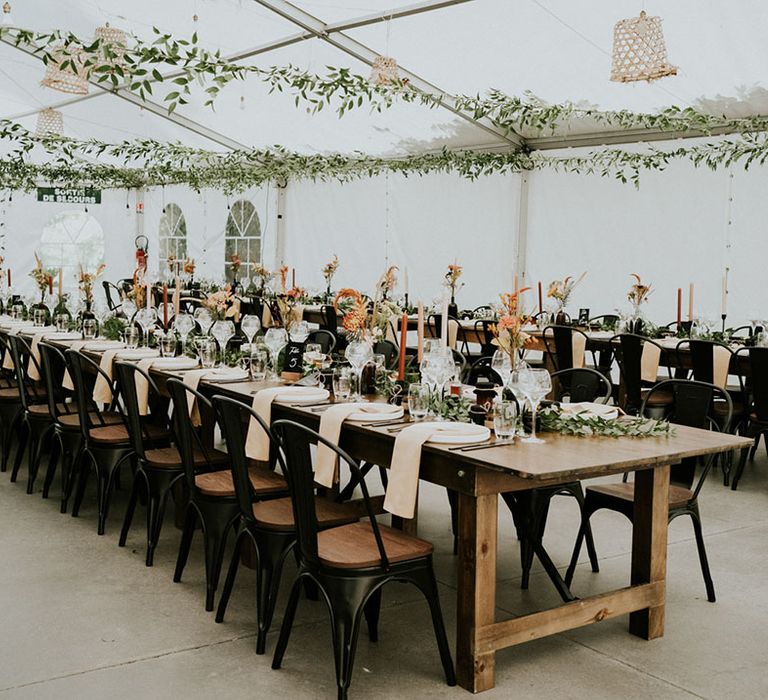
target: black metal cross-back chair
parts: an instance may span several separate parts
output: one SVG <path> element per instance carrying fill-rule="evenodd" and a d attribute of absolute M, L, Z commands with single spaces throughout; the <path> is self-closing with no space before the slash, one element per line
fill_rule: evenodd
<path fill-rule="evenodd" d="M 109 310 L 116 313 L 122 305 L 122 294 L 120 288 L 113 283 L 103 279 L 102 285 Z M 118 301 L 115 301 L 114 294 Z"/>
<path fill-rule="evenodd" d="M 145 566 L 152 566 L 155 551 L 160 537 L 167 501 L 171 492 L 184 477 L 184 470 L 179 450 L 171 445 L 172 435 L 168 421 L 168 404 L 151 376 L 136 365 L 119 361 L 115 366 L 122 399 L 125 407 L 131 444 L 135 457 L 135 466 L 130 494 L 118 545 L 125 546 L 141 488 L 146 493 L 147 545 Z M 148 398 L 148 416 L 141 415 L 137 392 L 137 376 L 141 376 L 147 384 Z M 163 440 L 152 436 L 149 432 L 152 426 L 164 435 Z M 217 462 L 223 466 L 227 464 L 226 454 L 219 453 Z"/>
<path fill-rule="evenodd" d="M 573 334 L 581 334 L 585 340 L 585 360 L 587 353 L 591 353 L 593 365 L 598 365 L 594 352 L 588 348 L 588 338 L 584 332 L 571 326 L 557 325 L 550 325 L 543 328 L 542 337 L 546 352 L 549 356 L 556 371 L 574 367 L 573 346 Z"/>
<path fill-rule="evenodd" d="M 726 432 L 733 414 L 733 404 L 728 392 L 711 383 L 680 379 L 664 380 L 654 387 L 642 405 L 640 415 L 645 415 L 652 395 L 656 391 L 671 392 L 674 401 L 669 409 L 668 420 L 672 423 L 695 428 L 720 430 L 720 418 L 725 417 L 723 427 Z M 680 464 L 671 467 L 668 501 L 668 522 L 682 515 L 687 515 L 691 518 L 708 599 L 711 603 L 716 600 L 703 537 L 698 501 L 699 494 L 714 461 L 714 456 L 708 456 L 705 461 L 699 477 L 696 482 L 697 458 L 684 458 Z M 609 509 L 621 513 L 632 522 L 634 517 L 634 483 L 628 482 L 626 473 L 622 482 L 588 487 L 582 514 L 582 522 L 565 579 L 570 586 L 578 560 L 585 530 L 593 513 L 601 509 Z M 724 414 L 713 415 L 711 408 L 717 401 L 721 401 L 728 407 Z"/>
<path fill-rule="evenodd" d="M 335 337 L 338 332 L 338 317 L 337 312 L 333 305 L 326 304 L 320 307 L 320 316 L 321 318 L 320 329 L 332 333 Z"/>
<path fill-rule="evenodd" d="M 327 355 L 332 354 L 336 346 L 336 336 L 330 331 L 319 329 L 311 332 L 307 338 L 307 343 L 313 343 L 320 344 L 323 353 Z"/>
<path fill-rule="evenodd" d="M 741 349 L 735 354 L 737 361 L 746 355 L 749 359 L 751 373 L 750 380 L 750 398 L 742 428 L 743 435 L 754 438 L 753 448 L 741 450 L 739 463 L 733 477 L 731 485 L 732 490 L 736 490 L 745 469 L 747 458 L 753 459 L 757 450 L 761 437 L 765 437 L 767 452 L 768 450 L 768 347 L 747 347 Z"/>
<path fill-rule="evenodd" d="M 492 330 L 496 322 L 484 319 L 474 320 L 474 332 L 479 341 L 480 347 L 479 357 L 488 356 L 492 356 L 498 347 L 493 344 L 494 335 Z"/>
<path fill-rule="evenodd" d="M 241 559 L 242 546 L 250 539 L 256 553 L 257 567 L 257 609 L 258 627 L 256 653 L 263 654 L 276 603 L 284 560 L 292 549 L 296 538 L 293 510 L 290 497 L 282 497 L 278 494 L 269 499 L 260 499 L 248 476 L 248 460 L 246 456 L 247 427 L 254 419 L 273 441 L 269 428 L 251 407 L 235 399 L 214 395 L 213 402 L 227 445 L 240 515 L 235 546 L 216 614 L 216 622 L 223 622 Z M 355 510 L 339 502 L 318 496 L 315 506 L 318 528 L 323 529 L 356 522 L 360 517 Z"/>
<path fill-rule="evenodd" d="M 75 482 L 76 458 L 80 455 L 82 438 L 79 429 L 79 418 L 76 403 L 69 401 L 72 394 L 63 388 L 63 380 L 66 370 L 66 359 L 61 349 L 42 341 L 39 346 L 42 374 L 47 397 L 48 410 L 53 422 L 52 446 L 43 487 L 43 498 L 47 498 L 59 463 L 61 461 L 61 483 L 60 512 L 66 514 L 69 500 Z M 105 419 L 113 423 L 120 422 L 120 417 L 107 415 Z"/>
<path fill-rule="evenodd" d="M 82 442 L 78 459 L 78 481 L 72 511 L 72 517 L 78 517 L 90 473 L 94 470 L 97 478 L 98 534 L 104 535 L 112 493 L 121 467 L 134 456 L 127 423 L 119 399 L 119 392 L 116 380 L 112 380 L 95 362 L 81 352 L 69 349 L 64 353 L 74 387 L 78 414 L 78 425 Z M 94 382 L 99 375 L 110 385 L 113 398 L 109 411 L 102 411 L 92 397 Z M 167 432 L 147 425 L 148 434 L 155 440 L 167 439 Z M 119 416 L 119 422 L 115 422 L 114 417 Z"/>
<path fill-rule="evenodd" d="M 446 681 L 450 685 L 455 685 L 456 679 L 445 630 L 432 563 L 432 544 L 377 523 L 364 480 L 359 481 L 369 521 L 351 524 L 319 531 L 315 507 L 314 480 L 310 448 L 310 442 L 322 443 L 334 450 L 359 479 L 359 465 L 351 456 L 307 427 L 291 421 L 280 420 L 273 423 L 273 431 L 282 448 L 279 456 L 290 487 L 297 534 L 296 549 L 300 568 L 291 590 L 272 664 L 273 669 L 280 669 L 292 627 L 303 579 L 308 579 L 317 584 L 331 616 L 338 699 L 346 699 L 351 680 L 360 624 L 365 614 L 371 640 L 377 640 L 382 587 L 390 581 L 402 581 L 414 584 L 424 595 L 429 605 Z"/>
<path fill-rule="evenodd" d="M 17 380 L 14 364 L 12 369 L 2 369 L 3 385 L 0 389 L 0 439 L 2 443 L 2 455 L 0 463 L 0 472 L 7 472 L 11 451 L 17 437 L 17 426 L 22 414 L 17 385 Z M 2 362 L 7 357 L 12 359 L 10 347 L 8 343 L 8 335 L 0 334 L 0 348 L 2 352 Z"/>
<path fill-rule="evenodd" d="M 399 355 L 399 351 L 397 345 L 391 341 L 387 340 L 380 340 L 373 345 L 373 353 L 384 355 L 385 358 L 384 365 L 387 369 L 392 369 L 397 366 Z"/>
<path fill-rule="evenodd" d="M 30 346 L 25 339 L 17 335 L 8 336 L 8 346 L 13 362 L 17 382 L 16 389 L 21 410 L 17 423 L 19 441 L 10 480 L 16 482 L 25 455 L 29 452 L 28 465 L 28 477 L 26 491 L 29 495 L 33 493 L 43 449 L 51 436 L 53 423 L 48 411 L 46 395 L 42 384 L 31 379 L 29 375 L 30 362 L 36 368 L 39 376 L 41 376 L 40 365 L 32 354 Z"/>
<path fill-rule="evenodd" d="M 522 570 L 521 589 L 527 589 L 534 555 L 539 559 L 558 592 L 565 601 L 573 600 L 573 596 L 564 582 L 543 546 L 543 539 L 551 500 L 558 495 L 570 496 L 576 500 L 581 513 L 585 502 L 584 492 L 580 480 L 554 486 L 537 488 L 526 491 L 502 494 L 502 498 L 512 514 L 519 537 Z M 612 386 L 602 373 L 588 368 L 570 368 L 553 373 L 556 400 L 561 400 L 567 395 L 571 402 L 605 402 L 611 397 Z M 590 561 L 595 572 L 598 566 L 591 529 L 588 522 L 585 527 L 585 534 Z"/>
<path fill-rule="evenodd" d="M 620 318 L 617 314 L 602 314 L 597 316 L 592 317 L 588 320 L 587 325 L 590 328 L 594 328 L 599 329 L 603 328 L 614 329 L 619 322 Z"/>
<path fill-rule="evenodd" d="M 619 396 L 619 402 L 623 410 L 627 413 L 633 415 L 637 414 L 644 400 L 650 394 L 650 387 L 657 383 L 655 380 L 651 383 L 642 379 L 642 361 L 644 349 L 647 344 L 655 346 L 661 355 L 665 349 L 653 340 L 641 335 L 626 333 L 613 335 L 610 342 L 613 347 L 621 378 L 623 390 L 623 395 Z M 670 405 L 672 398 L 669 393 L 655 392 L 649 408 L 661 410 Z M 668 379 L 672 379 L 671 368 L 667 366 Z"/>
<path fill-rule="evenodd" d="M 205 563 L 206 593 L 205 610 L 212 612 L 229 532 L 237 523 L 240 513 L 232 472 L 222 466 L 211 446 L 207 445 L 199 429 L 195 427 L 188 406 L 189 401 L 195 401 L 199 410 L 212 422 L 214 414 L 212 403 L 198 391 L 175 379 L 169 379 L 166 385 L 172 399 L 175 434 L 184 469 L 184 480 L 189 494 L 178 556 L 173 581 L 180 582 L 188 557 L 197 523 L 202 526 Z M 255 493 L 262 497 L 274 496 L 285 493 L 287 487 L 283 477 L 268 468 L 249 467 L 249 477 Z"/>
<path fill-rule="evenodd" d="M 476 386 L 479 380 L 487 380 L 499 386 L 503 385 L 503 381 L 499 374 L 492 368 L 492 357 L 486 356 L 479 358 L 472 363 L 467 373 L 465 383 L 469 385 Z"/>

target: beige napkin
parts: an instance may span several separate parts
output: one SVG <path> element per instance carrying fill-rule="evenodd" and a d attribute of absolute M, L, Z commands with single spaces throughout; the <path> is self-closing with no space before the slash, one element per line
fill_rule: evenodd
<path fill-rule="evenodd" d="M 414 425 L 404 429 L 397 435 L 393 451 L 389 479 L 384 502 L 384 509 L 393 514 L 408 519 L 413 519 L 418 491 L 419 471 L 422 447 L 436 432 L 435 426 Z"/>
<path fill-rule="evenodd" d="M 585 366 L 585 354 L 587 337 L 581 333 L 575 331 L 572 335 L 572 348 L 573 368 L 580 368 Z"/>
<path fill-rule="evenodd" d="M 350 415 L 366 409 L 366 404 L 358 403 L 345 403 L 332 406 L 323 413 L 320 423 L 319 434 L 324 438 L 335 444 L 339 441 L 342 425 Z M 328 488 L 332 488 L 338 477 L 337 469 L 338 465 L 338 457 L 335 451 L 325 445 L 319 444 L 317 452 L 315 471 L 315 482 Z"/>
<path fill-rule="evenodd" d="M 732 354 L 728 349 L 722 346 L 715 345 L 713 348 L 713 384 L 725 390 L 727 386 L 730 362 Z"/>
<path fill-rule="evenodd" d="M 183 383 L 188 387 L 194 390 L 197 390 L 202 377 L 210 372 L 210 369 L 198 369 L 185 372 L 182 378 Z M 199 426 L 201 422 L 199 411 L 194 395 L 187 393 L 187 401 L 189 413 L 194 426 Z"/>
<path fill-rule="evenodd" d="M 269 306 L 265 303 L 263 307 L 262 320 L 262 327 L 266 329 L 272 327 L 273 323 L 272 315 Z"/>
<path fill-rule="evenodd" d="M 74 390 L 74 385 L 68 370 L 65 371 L 62 384 L 63 388 L 70 390 Z M 75 341 L 71 343 L 68 349 L 79 351 L 83 349 L 87 341 L 80 340 L 82 341 Z"/>
<path fill-rule="evenodd" d="M 661 352 L 661 348 L 653 343 L 644 342 L 641 357 L 641 380 L 654 383 L 657 381 Z"/>
<path fill-rule="evenodd" d="M 10 346 L 8 346 L 3 360 L 2 369 L 13 370 L 14 367 Z M 18 335 L 22 330 L 26 330 L 27 327 L 20 325 L 10 326 L 6 331 L 7 335 Z"/>
<path fill-rule="evenodd" d="M 260 461 L 268 461 L 269 457 L 270 439 L 256 419 L 251 418 L 246 439 L 245 453 L 248 458 Z M 286 387 L 273 387 L 260 390 L 254 396 L 252 407 L 256 414 L 265 421 L 267 425 L 271 425 L 271 410 L 273 401 L 280 393 L 285 392 Z"/>
<path fill-rule="evenodd" d="M 109 404 L 112 402 L 112 392 L 110 384 L 101 373 L 99 373 L 94 386 L 93 395 L 93 399 L 96 403 Z M 114 360 L 120 350 L 106 350 L 102 355 L 100 362 L 100 368 L 111 380 L 113 375 L 112 369 Z"/>
<path fill-rule="evenodd" d="M 31 356 L 35 359 L 30 359 L 27 371 L 28 377 L 34 381 L 40 381 L 41 377 L 37 367 L 40 362 L 40 358 L 39 343 L 45 338 L 45 333 L 36 333 L 33 337 L 31 344 Z"/>
<path fill-rule="evenodd" d="M 137 398 L 139 409 L 139 414 L 145 417 L 148 413 L 149 383 L 142 373 L 138 372 L 134 374 Z M 143 359 L 138 362 L 137 367 L 145 372 L 148 372 L 156 358 L 152 357 Z"/>
<path fill-rule="evenodd" d="M 456 349 L 459 327 L 459 323 L 454 319 L 449 319 L 448 324 L 448 346 L 453 349 Z"/>
<path fill-rule="evenodd" d="M 621 413 L 617 407 L 608 405 L 590 402 L 578 402 L 576 403 L 564 403 L 560 405 L 561 413 L 573 416 L 579 416 L 585 418 L 595 418 L 597 417 L 609 420 L 617 418 Z"/>

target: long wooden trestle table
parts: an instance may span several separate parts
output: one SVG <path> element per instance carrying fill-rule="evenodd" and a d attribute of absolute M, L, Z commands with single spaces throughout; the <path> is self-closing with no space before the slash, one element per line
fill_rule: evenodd
<path fill-rule="evenodd" d="M 724 452 L 750 446 L 752 440 L 679 426 L 671 436 L 655 438 L 588 438 L 546 433 L 544 445 L 520 444 L 464 453 L 436 445 L 424 445 L 420 467 L 420 479 L 455 490 L 459 495 L 459 538 L 456 645 L 457 678 L 461 687 L 477 693 L 494 687 L 495 652 L 500 649 L 629 613 L 629 633 L 648 639 L 661 637 L 664 629 L 668 499 L 670 467 L 686 457 Z M 629 587 L 565 603 L 551 609 L 505 620 L 496 620 L 496 572 L 498 529 L 498 494 L 634 471 L 635 475 L 635 510 Z M 343 427 L 340 443 L 354 457 L 382 466 L 389 467 L 395 436 L 386 429 L 347 423 Z M 202 381 L 202 391 L 238 397 L 250 403 L 254 392 L 265 385 L 252 382 L 229 384 L 210 384 Z M 310 409 L 274 404 L 273 419 L 290 418 L 317 428 L 321 414 Z M 161 379 L 179 374 L 152 371 Z"/>

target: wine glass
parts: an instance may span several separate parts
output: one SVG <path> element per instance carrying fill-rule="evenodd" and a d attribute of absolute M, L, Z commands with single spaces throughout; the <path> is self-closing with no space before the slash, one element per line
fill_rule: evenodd
<path fill-rule="evenodd" d="M 155 324 L 158 318 L 156 309 L 152 307 L 147 308 L 145 307 L 136 311 L 135 320 L 142 327 L 145 337 L 147 346 L 149 346 L 149 331 Z"/>
<path fill-rule="evenodd" d="M 120 309 L 129 321 L 131 321 L 136 313 L 137 309 L 136 304 L 130 299 L 125 299 L 122 303 Z"/>
<path fill-rule="evenodd" d="M 305 321 L 296 321 L 289 326 L 288 331 L 291 340 L 302 344 L 308 337 L 310 332 L 309 324 Z"/>
<path fill-rule="evenodd" d="M 181 339 L 182 349 L 182 355 L 185 353 L 188 334 L 195 328 L 195 319 L 189 314 L 185 313 L 181 313 L 174 318 L 174 328 L 178 333 Z"/>
<path fill-rule="evenodd" d="M 234 323 L 230 320 L 216 320 L 211 329 L 211 333 L 217 341 L 219 345 L 222 365 L 226 364 L 226 348 L 229 341 L 235 334 L 235 328 Z"/>
<path fill-rule="evenodd" d="M 261 322 L 257 315 L 247 314 L 241 319 L 241 329 L 247 339 L 249 346 L 251 345 L 255 336 L 261 328 Z"/>
<path fill-rule="evenodd" d="M 498 374 L 502 381 L 502 386 L 506 386 L 509 381 L 512 370 L 512 366 L 511 359 L 505 351 L 501 350 L 496 350 L 491 361 L 491 368 Z"/>
<path fill-rule="evenodd" d="M 364 340 L 356 340 L 349 343 L 345 351 L 345 356 L 352 366 L 355 372 L 357 383 L 355 388 L 356 390 L 352 400 L 359 401 L 363 401 L 362 390 L 362 375 L 365 365 L 371 360 L 373 353 L 370 343 Z"/>
<path fill-rule="evenodd" d="M 272 362 L 272 372 L 269 379 L 278 379 L 278 364 L 280 351 L 284 348 L 288 341 L 287 331 L 283 328 L 274 327 L 267 330 L 264 337 L 264 342 L 269 351 Z"/>
<path fill-rule="evenodd" d="M 549 373 L 546 369 L 533 369 L 529 368 L 520 371 L 520 379 L 523 390 L 527 396 L 531 407 L 532 419 L 531 434 L 522 441 L 531 444 L 541 444 L 546 442 L 536 436 L 536 419 L 538 407 L 540 402 L 552 389 L 551 377 Z"/>
<path fill-rule="evenodd" d="M 198 307 L 194 312 L 194 318 L 200 326 L 202 332 L 205 334 L 209 333 L 213 320 L 210 311 L 204 307 Z"/>

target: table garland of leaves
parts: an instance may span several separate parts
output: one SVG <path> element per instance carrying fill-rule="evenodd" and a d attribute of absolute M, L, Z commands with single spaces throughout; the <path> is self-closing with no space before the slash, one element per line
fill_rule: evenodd
<path fill-rule="evenodd" d="M 567 435 L 590 437 L 596 436 L 613 437 L 627 437 L 640 438 L 673 436 L 675 432 L 674 426 L 667 421 L 633 417 L 625 418 L 608 419 L 597 416 L 571 415 L 563 413 L 557 406 L 551 406 L 541 409 L 539 414 L 541 430 L 545 432 L 556 432 Z"/>

